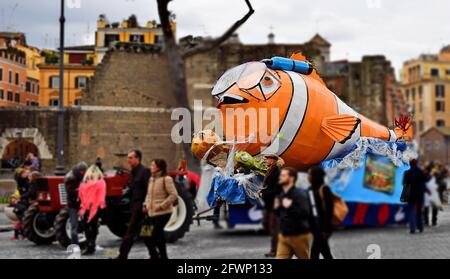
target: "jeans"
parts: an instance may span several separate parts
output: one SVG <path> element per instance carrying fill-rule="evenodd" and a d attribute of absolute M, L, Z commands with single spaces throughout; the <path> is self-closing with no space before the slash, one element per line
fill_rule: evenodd
<path fill-rule="evenodd" d="M 142 222 L 144 218 L 144 214 L 142 210 L 142 203 L 138 203 L 140 204 L 132 205 L 131 211 L 131 215 L 127 231 L 123 239 L 120 247 L 118 259 L 127 259 L 130 251 L 134 243 L 135 239 L 139 236 L 141 227 L 142 226 Z M 154 254 L 154 250 L 152 246 L 150 246 L 149 242 L 144 240 L 144 242 L 148 249 L 151 256 Z"/>
<path fill-rule="evenodd" d="M 438 208 L 434 206 L 433 206 L 428 207 L 425 207 L 423 211 L 424 223 L 425 225 L 429 225 L 429 218 L 430 208 L 431 207 L 432 215 L 432 224 L 434 227 L 437 223 L 438 212 Z"/>
<path fill-rule="evenodd" d="M 316 234 L 317 235 L 314 235 L 312 247 L 311 252 L 311 259 L 318 259 L 320 258 L 320 254 L 322 254 L 323 258 L 326 259 L 333 259 L 329 245 L 328 240 L 328 238 L 323 237 Z"/>
<path fill-rule="evenodd" d="M 69 219 L 71 227 L 71 244 L 74 244 L 79 245 L 78 232 L 78 223 L 79 218 L 78 213 L 78 209 L 74 208 L 68 208 L 69 214 Z"/>
<path fill-rule="evenodd" d="M 154 227 L 153 228 L 152 236 L 148 238 L 144 238 L 144 243 L 150 247 L 149 251 L 152 258 L 156 258 L 159 256 L 160 259 L 167 259 L 166 241 L 164 233 L 164 229 L 170 218 L 172 214 L 165 214 L 163 215 L 151 217 L 152 222 Z M 156 247 L 159 252 L 159 255 L 155 253 L 156 251 Z"/>
<path fill-rule="evenodd" d="M 264 211 L 263 220 L 263 225 L 264 229 L 268 232 L 271 237 L 271 247 L 270 251 L 276 253 L 278 239 L 279 229 L 279 222 L 278 217 L 275 212 L 274 210 L 266 210 Z"/>
<path fill-rule="evenodd" d="M 408 204 L 409 220 L 410 232 L 414 232 L 418 229 L 421 233 L 423 230 L 423 223 L 422 216 L 423 218 L 422 209 L 422 204 L 417 202 L 416 203 L 412 203 Z"/>
<path fill-rule="evenodd" d="M 95 251 L 96 244 L 96 240 L 98 233 L 98 228 L 99 212 L 94 216 L 90 222 L 88 222 L 89 214 L 89 209 L 85 214 L 83 220 L 83 225 L 85 232 L 87 242 L 87 246 L 88 250 L 93 250 Z"/>

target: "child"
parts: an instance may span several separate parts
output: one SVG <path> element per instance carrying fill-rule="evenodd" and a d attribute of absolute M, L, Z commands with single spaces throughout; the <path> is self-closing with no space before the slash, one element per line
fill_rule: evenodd
<path fill-rule="evenodd" d="M 23 234 L 23 228 L 22 223 L 19 218 L 18 219 L 16 215 L 16 220 L 13 220 L 14 234 L 14 236 L 10 239 L 14 241 L 20 240 L 19 239 L 19 235 L 22 239 L 26 239 L 25 238 Z M 17 207 L 21 205 L 18 203 L 20 195 L 18 191 L 16 191 L 10 198 L 10 204 L 8 204 L 12 207 L 14 207 L 14 213 L 18 212 L 17 211 Z"/>

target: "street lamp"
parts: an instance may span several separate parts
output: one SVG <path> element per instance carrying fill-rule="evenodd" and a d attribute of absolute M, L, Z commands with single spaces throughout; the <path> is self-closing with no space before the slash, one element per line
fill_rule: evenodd
<path fill-rule="evenodd" d="M 64 29 L 65 19 L 64 15 L 65 1 L 61 0 L 61 9 L 59 21 L 60 23 L 60 38 L 59 61 L 59 89 L 58 112 L 57 135 L 57 146 L 56 150 L 57 154 L 57 161 L 55 171 L 56 175 L 65 175 L 64 160 L 64 98 L 64 33 Z"/>
<path fill-rule="evenodd" d="M 23 131 L 19 130 L 16 132 L 16 136 L 18 145 L 18 166 L 19 166 L 23 163 L 23 159 L 22 138 L 22 132 Z"/>

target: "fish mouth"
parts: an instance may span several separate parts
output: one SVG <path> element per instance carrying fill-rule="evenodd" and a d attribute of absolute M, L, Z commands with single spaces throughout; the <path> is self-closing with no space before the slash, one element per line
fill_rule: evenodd
<path fill-rule="evenodd" d="M 239 95 L 234 94 L 230 93 L 225 93 L 220 97 L 216 107 L 218 108 L 222 105 L 231 105 L 238 104 L 249 103 L 249 100 Z"/>

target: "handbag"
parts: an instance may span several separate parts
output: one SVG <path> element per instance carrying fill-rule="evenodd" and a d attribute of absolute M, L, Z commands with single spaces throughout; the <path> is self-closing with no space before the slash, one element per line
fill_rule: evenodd
<path fill-rule="evenodd" d="M 349 210 L 345 202 L 341 197 L 334 193 L 334 192 L 330 191 L 332 196 L 333 206 L 332 224 L 335 225 L 340 225 L 345 219 L 349 211 Z M 324 185 L 323 184 L 319 190 L 319 191 L 322 201 L 323 205 L 322 203 L 323 208 L 325 208 L 325 203 L 323 191 L 324 187 L 328 187 Z"/>
<path fill-rule="evenodd" d="M 140 233 L 140 237 L 151 237 L 153 232 L 154 226 L 153 221 L 150 217 L 146 216 L 142 222 Z"/>

